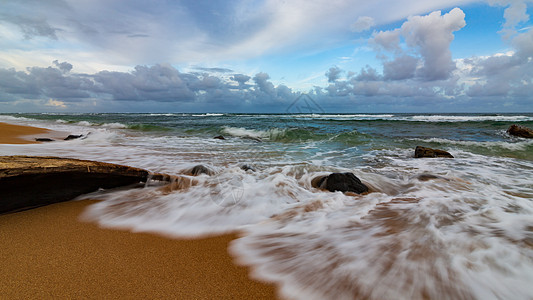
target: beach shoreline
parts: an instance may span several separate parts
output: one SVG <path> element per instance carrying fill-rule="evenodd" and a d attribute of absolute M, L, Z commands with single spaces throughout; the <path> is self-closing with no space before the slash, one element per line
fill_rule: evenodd
<path fill-rule="evenodd" d="M 171 239 L 150 233 L 134 233 L 118 230 L 100 228 L 97 224 L 85 222 L 79 219 L 86 207 L 93 204 L 95 200 L 64 202 L 0 216 L 0 242 L 3 246 L 0 256 L 0 298 L 136 298 L 223 299 L 276 299 L 275 286 L 250 279 L 248 268 L 235 265 L 227 250 L 229 244 L 238 234 L 229 234 L 197 239 Z M 0 143 L 32 143 L 31 135 L 49 133 L 47 129 L 1 123 L 0 128 Z"/>
<path fill-rule="evenodd" d="M 50 130 L 42 128 L 27 126 L 17 125 L 1 122 L 0 123 L 0 144 L 26 144 L 39 143 L 35 141 L 35 137 L 41 137 L 42 134 L 47 134 L 51 132 Z"/>

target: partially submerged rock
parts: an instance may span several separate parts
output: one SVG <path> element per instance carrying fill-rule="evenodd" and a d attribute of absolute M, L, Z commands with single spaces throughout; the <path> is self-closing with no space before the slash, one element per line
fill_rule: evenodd
<path fill-rule="evenodd" d="M 514 124 L 508 128 L 507 132 L 509 135 L 526 138 L 533 138 L 533 130 L 529 128 L 522 126 Z"/>
<path fill-rule="evenodd" d="M 443 150 L 437 149 L 428 148 L 420 146 L 416 146 L 414 157 L 417 158 L 432 157 L 430 158 L 438 157 L 451 158 L 455 158 L 448 152 Z"/>
<path fill-rule="evenodd" d="M 56 141 L 50 138 L 35 138 L 35 141 L 40 142 L 51 142 Z"/>
<path fill-rule="evenodd" d="M 92 161 L 53 157 L 5 156 L 0 156 L 0 213 L 3 213 L 70 200 L 80 195 L 96 191 L 101 188 L 106 189 L 129 185 L 146 181 L 149 175 L 148 171 L 142 169 L 126 166 Z"/>
<path fill-rule="evenodd" d="M 245 164 L 240 167 L 240 168 L 245 171 L 249 171 L 254 172 L 256 171 L 254 167 L 250 165 L 246 164 Z"/>
<path fill-rule="evenodd" d="M 197 176 L 201 174 L 212 175 L 214 174 L 214 172 L 208 168 L 202 165 L 197 165 L 195 166 L 186 172 L 184 172 L 188 175 Z"/>
<path fill-rule="evenodd" d="M 362 183 L 360 179 L 356 177 L 353 173 L 348 172 L 346 173 L 331 173 L 330 175 L 326 175 L 318 176 L 312 179 L 311 184 L 313 187 L 327 190 L 331 192 L 339 191 L 344 192 L 351 192 L 359 194 L 364 193 L 369 191 L 368 187 Z"/>
<path fill-rule="evenodd" d="M 420 181 L 427 181 L 431 180 L 442 179 L 447 181 L 449 180 L 445 178 L 440 176 L 426 173 L 418 175 L 416 177 L 414 177 Z"/>
<path fill-rule="evenodd" d="M 225 137 L 221 135 L 217 136 L 215 136 L 214 139 L 226 140 L 225 139 Z"/>
<path fill-rule="evenodd" d="M 69 135 L 63 140 L 69 140 L 78 139 L 82 137 L 84 135 Z"/>

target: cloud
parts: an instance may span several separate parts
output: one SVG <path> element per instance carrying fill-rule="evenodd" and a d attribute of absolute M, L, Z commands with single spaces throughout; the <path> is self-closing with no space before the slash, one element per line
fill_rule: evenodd
<path fill-rule="evenodd" d="M 268 73 L 260 72 L 253 77 L 242 74 L 234 74 L 229 78 L 210 75 L 206 73 L 183 73 L 169 64 L 158 64 L 151 66 L 137 66 L 130 72 L 119 72 L 101 71 L 93 74 L 71 73 L 72 65 L 66 62 L 53 61 L 54 67 L 32 67 L 24 71 L 17 71 L 13 69 L 0 69 L 0 96 L 4 103 L 13 103 L 23 100 L 34 100 L 38 103 L 48 99 L 44 106 L 76 109 L 76 107 L 82 109 L 86 103 L 95 101 L 102 105 L 101 110 L 111 106 L 116 107 L 118 102 L 137 103 L 145 103 L 149 101 L 153 103 L 177 103 L 191 107 L 230 110 L 245 107 L 257 107 L 291 102 L 298 94 L 285 85 L 274 85 L 270 80 Z"/>
<path fill-rule="evenodd" d="M 339 80 L 340 75 L 342 72 L 343 71 L 339 68 L 335 66 L 336 67 L 331 67 L 325 74 L 328 79 L 328 82 L 335 82 L 338 78 Z"/>
<path fill-rule="evenodd" d="M 62 108 L 67 108 L 67 105 L 63 102 L 58 100 L 50 99 L 49 99 L 47 103 L 44 105 L 48 106 Z"/>
<path fill-rule="evenodd" d="M 353 32 L 361 32 L 369 29 L 375 25 L 375 21 L 372 17 L 364 16 L 360 16 L 350 27 Z"/>
<path fill-rule="evenodd" d="M 448 13 L 442 16 L 440 11 L 434 12 L 426 16 L 417 16 L 409 18 L 407 22 L 402 25 L 402 34 L 405 38 L 407 46 L 412 47 L 418 50 L 424 62 L 423 66 L 419 71 L 421 76 L 428 80 L 432 80 L 447 79 L 455 68 L 450 49 L 450 45 L 454 38 L 453 32 L 461 29 L 466 25 L 464 12 L 458 8 L 454 8 Z"/>
<path fill-rule="evenodd" d="M 220 68 L 216 67 L 212 68 L 200 67 L 194 67 L 194 69 L 207 72 L 220 73 L 230 73 L 234 72 L 233 70 L 226 68 Z"/>
<path fill-rule="evenodd" d="M 467 89 L 467 94 L 472 97 L 482 97 L 521 98 L 529 98 L 533 93 L 533 46 L 530 45 L 533 41 L 533 29 L 515 37 L 512 43 L 516 45 L 516 51 L 508 53 L 479 58 L 478 57 L 463 61 L 467 70 L 465 77 L 476 83 Z"/>
<path fill-rule="evenodd" d="M 454 8 L 449 13 L 442 15 L 440 11 L 436 11 L 424 16 L 412 16 L 398 29 L 376 33 L 373 37 L 370 42 L 385 51 L 392 52 L 397 56 L 393 61 L 385 62 L 386 77 L 390 79 L 404 79 L 415 76 L 415 75 L 422 80 L 443 80 L 448 79 L 452 72 L 456 67 L 453 61 L 450 49 L 450 45 L 454 38 L 453 32 L 461 29 L 466 25 L 464 12 L 458 8 Z M 420 63 L 417 67 L 418 61 L 415 57 L 406 54 L 410 52 L 415 52 L 420 58 Z M 403 37 L 407 49 L 403 49 L 399 39 Z"/>
<path fill-rule="evenodd" d="M 0 22 L 5 22 L 10 23 L 18 27 L 25 39 L 31 39 L 35 37 L 46 37 L 54 40 L 58 39 L 56 33 L 58 29 L 51 26 L 44 18 L 31 15 L 27 16 L 17 15 L 11 15 L 4 13 L 0 13 Z"/>
<path fill-rule="evenodd" d="M 296 0 L 292 1 L 276 0 L 244 1 L 165 1 L 147 5 L 146 1 L 132 0 L 127 2 L 98 0 L 88 1 L 60 0 L 32 1 L 4 1 L 0 22 L 19 27 L 19 36 L 10 37 L 1 55 L 10 55 L 14 50 L 28 51 L 27 45 L 20 43 L 20 36 L 28 38 L 41 37 L 45 39 L 34 39 L 32 49 L 41 55 L 41 66 L 47 65 L 51 58 L 44 55 L 53 51 L 52 57 L 60 57 L 71 62 L 79 68 L 85 63 L 97 62 L 101 65 L 129 67 L 139 64 L 152 64 L 156 62 L 169 62 L 176 64 L 199 62 L 215 64 L 221 61 L 251 59 L 267 54 L 282 54 L 292 51 L 311 51 L 323 49 L 334 43 L 343 42 L 351 29 L 362 30 L 400 20 L 406 16 L 469 2 L 475 0 L 444 0 L 426 1 L 422 0 L 390 1 L 380 4 L 379 9 L 370 1 L 321 0 L 317 1 Z M 52 48 L 46 38 L 56 40 Z M 9 56 L 6 60 L 15 60 Z"/>
<path fill-rule="evenodd" d="M 419 63 L 419 59 L 409 55 L 404 55 L 397 57 L 392 61 L 388 61 L 384 62 L 383 66 L 384 70 L 384 78 L 387 80 L 399 80 L 410 79 L 415 77 L 415 73 Z"/>
<path fill-rule="evenodd" d="M 70 72 L 71 71 L 73 67 L 72 64 L 71 64 L 67 62 L 61 62 L 60 64 L 58 60 L 54 60 L 53 63 L 56 67 L 57 67 L 64 73 Z"/>
<path fill-rule="evenodd" d="M 247 85 L 246 82 L 248 82 L 251 78 L 250 76 L 242 74 L 234 74 L 230 79 L 238 83 L 238 88 L 241 89 L 245 89 L 251 87 L 251 85 Z"/>
<path fill-rule="evenodd" d="M 378 49 L 381 48 L 386 51 L 393 52 L 397 52 L 401 51 L 400 42 L 400 36 L 401 32 L 400 29 L 395 29 L 388 31 L 381 31 L 374 34 L 372 39 L 370 39 L 369 43 L 378 47 Z"/>
<path fill-rule="evenodd" d="M 527 0 L 489 0 L 489 4 L 493 5 L 506 6 L 504 13 L 505 24 L 504 22 L 502 32 L 505 38 L 509 38 L 517 33 L 516 27 L 523 22 L 527 22 L 530 16 L 527 13 L 527 3 L 533 3 L 533 1 Z"/>
<path fill-rule="evenodd" d="M 401 27 L 393 30 L 374 33 L 370 43 L 376 47 L 382 62 L 382 75 L 376 68 L 368 66 L 355 73 L 347 71 L 348 79 L 331 81 L 330 85 L 323 89 L 329 98 L 362 99 L 371 99 L 380 103 L 402 103 L 416 109 L 423 107 L 430 109 L 432 105 L 457 105 L 461 107 L 468 103 L 480 105 L 492 98 L 499 101 L 490 100 L 496 107 L 498 102 L 510 104 L 527 106 L 527 100 L 533 92 L 533 29 L 515 35 L 511 41 L 515 50 L 489 56 L 455 60 L 451 58 L 450 44 L 453 39 L 453 32 L 465 27 L 464 14 L 460 9 L 452 9 L 449 13 L 442 15 L 440 11 L 434 12 L 427 15 L 410 17 Z M 336 68 L 334 74 L 345 71 Z M 326 73 L 326 78 L 330 78 L 331 73 Z"/>

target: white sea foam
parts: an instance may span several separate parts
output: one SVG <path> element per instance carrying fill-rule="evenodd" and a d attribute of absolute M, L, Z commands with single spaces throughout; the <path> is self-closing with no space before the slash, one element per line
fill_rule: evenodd
<path fill-rule="evenodd" d="M 533 146 L 533 140 L 524 140 L 508 142 L 506 141 L 474 141 L 458 140 L 454 140 L 439 138 L 419 139 L 421 138 L 412 138 L 411 140 L 415 141 L 419 141 L 427 143 L 436 143 L 448 145 L 453 145 L 475 147 L 481 147 L 491 149 L 497 148 L 510 150 L 517 151 L 521 151 L 526 150 L 528 146 Z"/>
<path fill-rule="evenodd" d="M 291 118 L 305 118 L 324 119 L 347 120 L 365 120 L 370 119 L 368 120 L 379 119 L 387 119 L 392 118 L 396 115 L 392 114 L 299 114 L 295 115 L 290 115 Z"/>
<path fill-rule="evenodd" d="M 94 124 L 90 122 L 86 121 L 81 121 L 77 123 L 77 125 L 82 126 L 94 126 Z"/>
<path fill-rule="evenodd" d="M 269 139 L 273 140 L 284 135 L 286 131 L 286 129 L 274 128 L 267 130 L 258 130 L 242 128 L 238 128 L 234 127 L 224 126 L 223 132 L 232 136 L 245 138 L 258 139 Z"/>
<path fill-rule="evenodd" d="M 532 296 L 529 283 L 533 278 L 533 251 L 527 245 L 532 240 L 533 208 L 527 191 L 530 184 L 519 171 L 527 166 L 512 169 L 513 159 L 491 159 L 471 154 L 467 160 L 456 159 L 449 168 L 450 160 L 415 160 L 403 158 L 392 159 L 398 170 L 410 169 L 407 173 L 425 173 L 439 170 L 441 177 L 426 182 L 414 179 L 396 179 L 397 195 L 388 195 L 378 192 L 338 202 L 334 206 L 323 205 L 329 201 L 322 199 L 313 206 L 319 209 L 302 208 L 298 213 L 287 213 L 263 223 L 246 227 L 246 236 L 234 242 L 231 249 L 241 263 L 255 267 L 254 276 L 276 282 L 282 286 L 282 294 L 293 299 L 351 299 L 355 298 L 392 299 L 452 298 L 457 299 L 482 298 L 502 298 L 527 299 Z M 533 168 L 533 164 L 526 162 L 528 168 Z"/>
<path fill-rule="evenodd" d="M 105 123 L 100 126 L 110 128 L 117 129 L 123 129 L 127 128 L 127 125 L 121 123 L 115 122 L 113 123 Z"/>
<path fill-rule="evenodd" d="M 7 115 L 0 115 L 0 121 L 14 123 L 18 124 L 22 123 L 26 124 L 26 122 L 33 121 L 32 119 L 23 117 L 18 117 Z"/>
<path fill-rule="evenodd" d="M 153 116 L 178 116 L 178 114 L 168 113 L 151 113 L 148 115 Z"/>
<path fill-rule="evenodd" d="M 212 116 L 222 116 L 225 114 L 221 113 L 207 113 L 203 114 L 193 114 L 191 115 L 197 117 Z"/>
<path fill-rule="evenodd" d="M 529 116 L 513 115 L 505 116 L 507 115 L 485 115 L 487 116 L 479 115 L 465 115 L 461 116 L 453 115 L 417 115 L 410 117 L 404 117 L 401 119 L 408 120 L 416 121 L 437 122 L 464 122 L 475 121 L 479 122 L 484 121 L 495 121 L 516 122 L 533 121 L 533 117 Z"/>

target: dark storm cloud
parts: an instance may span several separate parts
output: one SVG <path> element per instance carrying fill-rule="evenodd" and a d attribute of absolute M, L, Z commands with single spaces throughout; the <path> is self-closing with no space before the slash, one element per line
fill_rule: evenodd
<path fill-rule="evenodd" d="M 207 74 L 189 73 L 182 73 L 172 66 L 165 64 L 159 64 L 152 66 L 137 66 L 130 72 L 117 72 L 103 71 L 93 74 L 71 73 L 72 65 L 66 62 L 53 61 L 54 67 L 41 68 L 37 67 L 28 68 L 26 72 L 18 71 L 11 69 L 0 69 L 0 94 L 4 102 L 25 99 L 54 99 L 68 104 L 82 101 L 87 98 L 121 102 L 125 101 L 142 103 L 146 101 L 176 103 L 196 103 L 233 106 L 247 103 L 247 105 L 266 104 L 274 102 L 290 101 L 299 95 L 286 86 L 282 85 L 275 86 L 270 80 L 270 76 L 266 73 L 259 73 L 254 76 L 253 83 L 246 84 L 252 79 L 249 75 L 235 74 L 228 80 Z M 234 82 L 239 83 L 236 87 Z"/>

